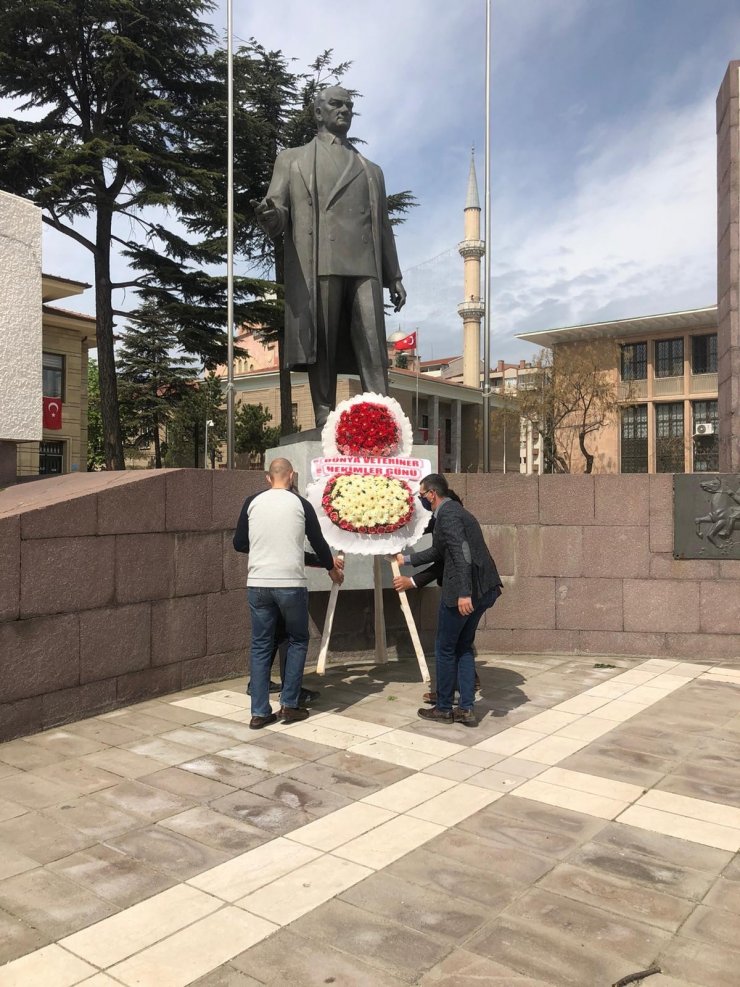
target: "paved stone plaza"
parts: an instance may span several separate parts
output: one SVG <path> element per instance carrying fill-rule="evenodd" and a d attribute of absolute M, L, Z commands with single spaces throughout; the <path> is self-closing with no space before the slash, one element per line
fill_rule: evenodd
<path fill-rule="evenodd" d="M 737 987 L 740 967 L 740 787 L 740 670 L 676 661 L 523 656 L 484 660 L 479 729 L 425 724 L 416 717 L 421 690 L 411 663 L 341 669 L 306 682 L 323 693 L 308 722 L 251 732 L 243 678 L 164 697 L 0 746 L 0 963 L 0 987 L 52 987 L 116 985 L 240 987 L 261 984 L 381 986 L 409 984 L 603 987 L 657 962 L 664 972 L 641 981 L 649 987 Z"/>

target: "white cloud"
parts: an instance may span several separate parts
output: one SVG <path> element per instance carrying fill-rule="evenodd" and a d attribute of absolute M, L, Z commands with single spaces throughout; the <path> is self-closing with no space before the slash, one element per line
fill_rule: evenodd
<path fill-rule="evenodd" d="M 497 200 L 494 179 L 492 358 L 530 355 L 529 345 L 513 339 L 513 333 L 589 321 L 705 306 L 716 299 L 716 281 L 714 99 L 707 99 L 673 112 L 654 108 L 610 132 L 603 130 L 575 165 L 574 190 L 555 203 L 536 189 L 529 198 L 517 195 L 503 201 Z M 418 323 L 427 346 L 433 345 L 436 356 L 459 347 L 460 325 L 454 307 L 462 296 L 462 261 L 452 252 L 434 263 L 409 273 L 410 302 L 404 328 Z M 462 232 L 462 214 L 458 211 L 457 229 Z"/>

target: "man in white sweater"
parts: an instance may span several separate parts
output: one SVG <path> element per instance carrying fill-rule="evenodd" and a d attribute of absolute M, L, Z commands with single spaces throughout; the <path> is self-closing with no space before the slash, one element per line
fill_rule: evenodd
<path fill-rule="evenodd" d="M 260 729 L 278 720 L 269 703 L 269 680 L 274 648 L 275 628 L 281 614 L 289 637 L 281 699 L 280 716 L 285 724 L 308 718 L 308 710 L 299 707 L 299 698 L 309 639 L 308 592 L 304 564 L 304 545 L 306 538 L 333 582 L 342 583 L 343 575 L 337 568 L 329 546 L 322 535 L 315 511 L 308 501 L 292 491 L 294 472 L 288 459 L 278 458 L 271 462 L 267 476 L 269 488 L 246 499 L 239 518 L 233 541 L 235 550 L 249 554 L 247 587 L 252 627 L 250 659 L 251 693 L 251 729 Z"/>

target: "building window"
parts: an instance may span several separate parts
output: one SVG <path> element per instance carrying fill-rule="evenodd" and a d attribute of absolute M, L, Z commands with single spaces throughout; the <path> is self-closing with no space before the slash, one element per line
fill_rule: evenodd
<path fill-rule="evenodd" d="M 39 448 L 39 475 L 57 475 L 63 473 L 64 448 L 64 442 L 41 442 Z"/>
<path fill-rule="evenodd" d="M 444 450 L 446 454 L 451 454 L 452 450 L 452 421 L 449 417 L 444 420 L 445 429 L 444 427 Z"/>
<path fill-rule="evenodd" d="M 44 352 L 42 362 L 43 386 L 43 395 L 46 397 L 52 397 L 64 400 L 63 386 L 64 384 L 64 356 L 57 354 Z"/>
<path fill-rule="evenodd" d="M 656 428 L 656 471 L 660 473 L 683 473 L 685 469 L 684 442 L 684 407 L 682 402 L 655 404 Z"/>
<path fill-rule="evenodd" d="M 629 344 L 623 344 L 621 348 L 621 379 L 624 381 L 639 380 L 643 380 L 647 378 L 647 343 L 644 342 Z"/>
<path fill-rule="evenodd" d="M 624 408 L 621 414 L 621 473 L 648 473 L 648 438 L 647 405 L 643 404 Z"/>
<path fill-rule="evenodd" d="M 698 472 L 719 472 L 719 464 L 718 404 L 717 400 L 692 402 L 693 434 L 693 471 Z M 696 426 L 709 426 L 709 428 L 701 428 Z"/>
<path fill-rule="evenodd" d="M 294 428 L 298 428 L 298 403 L 294 402 L 291 405 L 291 412 L 292 424 Z"/>
<path fill-rule="evenodd" d="M 717 351 L 717 333 L 692 337 L 692 374 L 717 373 L 718 368 Z"/>
<path fill-rule="evenodd" d="M 679 377 L 684 375 L 684 347 L 682 338 L 666 340 L 659 340 L 655 342 L 655 377 Z"/>
<path fill-rule="evenodd" d="M 428 429 L 429 427 L 429 416 L 426 414 L 421 414 L 421 428 Z"/>

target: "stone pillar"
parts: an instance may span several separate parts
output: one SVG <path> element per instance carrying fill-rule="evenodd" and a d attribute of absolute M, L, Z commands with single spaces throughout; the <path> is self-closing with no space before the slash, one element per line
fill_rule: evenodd
<path fill-rule="evenodd" d="M 462 404 L 459 399 L 452 402 L 452 448 L 453 472 L 458 473 L 462 471 L 461 453 L 462 449 Z"/>
<path fill-rule="evenodd" d="M 718 304 L 718 364 L 719 460 L 720 472 L 740 473 L 740 174 L 740 59 L 729 63 L 717 97 L 717 154 L 718 252 L 717 256 L 718 270 L 717 298 Z"/>
<path fill-rule="evenodd" d="M 429 424 L 430 431 L 429 438 L 430 444 L 439 445 L 439 399 L 436 395 L 431 398 L 431 412 Z"/>

